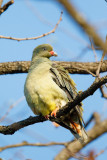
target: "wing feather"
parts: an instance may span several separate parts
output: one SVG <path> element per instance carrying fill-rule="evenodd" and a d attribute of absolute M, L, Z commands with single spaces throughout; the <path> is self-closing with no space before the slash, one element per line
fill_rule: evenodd
<path fill-rule="evenodd" d="M 52 77 L 54 81 L 67 95 L 69 101 L 73 100 L 76 96 L 77 94 L 77 92 L 74 81 L 71 79 L 68 73 L 64 68 L 63 70 L 63 67 L 57 65 L 53 65 L 50 69 L 50 71 L 52 75 Z M 77 112 L 78 118 L 80 120 L 80 124 L 82 120 L 84 124 L 84 122 L 82 116 L 82 105 L 80 104 L 76 106 L 75 105 L 73 112 L 75 109 L 76 114 Z"/>

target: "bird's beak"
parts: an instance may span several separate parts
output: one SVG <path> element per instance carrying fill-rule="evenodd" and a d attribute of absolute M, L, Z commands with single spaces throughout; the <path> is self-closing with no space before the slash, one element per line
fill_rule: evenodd
<path fill-rule="evenodd" d="M 53 56 L 57 56 L 57 53 L 53 51 L 48 52 Z"/>

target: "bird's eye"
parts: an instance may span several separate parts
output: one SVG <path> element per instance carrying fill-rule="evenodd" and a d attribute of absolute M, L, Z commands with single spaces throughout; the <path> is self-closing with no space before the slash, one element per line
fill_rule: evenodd
<path fill-rule="evenodd" d="M 47 49 L 44 47 L 43 50 L 44 51 Z"/>

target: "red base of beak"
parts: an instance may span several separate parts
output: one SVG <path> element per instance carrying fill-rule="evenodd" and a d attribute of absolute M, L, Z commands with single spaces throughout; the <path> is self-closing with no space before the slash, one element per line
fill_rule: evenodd
<path fill-rule="evenodd" d="M 53 56 L 57 56 L 57 54 L 53 51 L 48 52 Z"/>

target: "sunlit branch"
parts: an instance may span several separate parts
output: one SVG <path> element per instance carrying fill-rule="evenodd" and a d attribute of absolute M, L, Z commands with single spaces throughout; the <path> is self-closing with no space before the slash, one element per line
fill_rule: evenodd
<path fill-rule="evenodd" d="M 12 0 L 8 2 L 5 4 L 4 5 L 2 8 L 1 5 L 3 1 L 1 0 L 0 3 L 0 15 L 5 11 L 9 8 L 8 7 L 14 3 L 14 0 Z"/>
<path fill-rule="evenodd" d="M 49 117 L 51 121 L 53 121 L 57 122 L 57 119 L 61 116 L 66 114 L 70 112 L 69 111 L 77 105 L 86 98 L 91 95 L 102 85 L 106 83 L 107 83 L 107 76 L 103 77 L 99 79 L 98 80 L 93 82 L 93 83 L 88 89 L 83 92 L 79 93 L 78 94 L 75 99 L 71 102 L 70 102 L 65 106 L 59 110 L 57 111 L 56 118 L 52 117 Z M 0 133 L 7 135 L 8 135 L 11 134 L 9 135 L 13 134 L 20 129 L 33 124 L 41 122 L 46 121 L 46 118 L 42 116 L 37 116 L 33 117 L 30 117 L 26 119 L 12 124 L 7 126 L 0 126 Z M 58 124 L 59 124 L 68 129 L 67 127 L 63 125 L 58 122 Z"/>
<path fill-rule="evenodd" d="M 98 67 L 99 63 L 100 62 L 73 62 L 55 61 L 53 62 L 54 66 L 56 64 L 60 65 L 66 69 L 66 71 L 67 69 L 69 73 L 74 74 L 93 74 L 93 77 L 96 73 L 96 71 Z M 23 73 L 27 73 L 30 65 L 30 61 L 17 61 L 15 62 L 8 62 L 0 63 L 0 75 L 9 74 Z M 102 72 L 106 72 L 107 70 L 107 60 L 103 61 L 103 62 L 100 69 L 100 73 Z"/>

